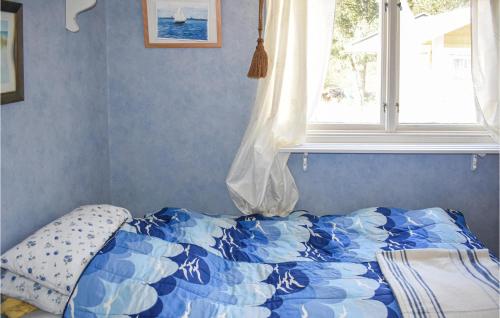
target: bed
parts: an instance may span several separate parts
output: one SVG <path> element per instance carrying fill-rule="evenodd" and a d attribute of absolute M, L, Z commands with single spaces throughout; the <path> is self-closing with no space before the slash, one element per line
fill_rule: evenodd
<path fill-rule="evenodd" d="M 19 245 L 31 253 L 14 248 L 2 256 L 2 292 L 42 307 L 47 311 L 69 317 L 257 317 L 402 317 L 400 307 L 377 261 L 376 255 L 382 251 L 429 249 L 477 250 L 486 248 L 467 227 L 463 214 L 457 211 L 434 208 L 412 211 L 401 209 L 379 207 L 359 210 L 344 216 L 335 215 L 317 216 L 305 211 L 296 211 L 284 218 L 255 215 L 238 217 L 228 216 L 213 216 L 177 208 L 166 208 L 142 218 L 133 219 L 123 210 L 111 210 L 111 215 L 119 211 L 120 216 L 112 220 L 113 227 L 92 230 L 94 234 L 104 232 L 83 259 L 71 270 L 53 261 L 52 248 L 38 252 L 56 266 L 62 266 L 72 277 L 64 282 L 49 282 L 53 277 L 40 277 L 26 259 L 33 256 L 35 247 L 29 247 L 30 238 Z M 27 296 L 15 291 L 16 287 L 9 283 L 13 276 L 32 282 L 46 293 L 50 290 L 61 295 L 58 306 L 46 300 L 35 302 Z M 79 211 L 79 219 L 88 220 L 81 214 L 92 213 L 97 218 L 94 205 L 94 212 Z M 74 222 L 73 229 L 79 228 L 78 222 L 73 215 L 67 222 Z"/>

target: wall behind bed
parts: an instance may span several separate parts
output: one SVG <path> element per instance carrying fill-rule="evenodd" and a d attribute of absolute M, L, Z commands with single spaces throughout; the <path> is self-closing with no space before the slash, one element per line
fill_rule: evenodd
<path fill-rule="evenodd" d="M 130 208 L 134 214 L 139 215 L 167 206 L 180 206 L 213 213 L 237 213 L 227 193 L 224 180 L 247 124 L 256 88 L 256 82 L 245 78 L 256 38 L 257 6 L 254 0 L 223 1 L 223 49 L 144 49 L 140 1 L 106 0 L 110 129 L 111 187 L 113 203 Z M 467 213 L 471 226 L 492 249 L 498 251 L 498 156 L 490 155 L 480 161 L 479 169 L 474 173 L 470 171 L 470 155 L 311 155 L 308 173 L 301 172 L 301 155 L 292 155 L 290 164 L 301 192 L 301 198 L 298 207 L 321 213 L 351 211 L 358 208 L 380 205 L 414 208 L 438 206 L 460 209 Z"/>
<path fill-rule="evenodd" d="M 24 1 L 25 101 L 1 106 L 1 251 L 10 247 L 38 228 L 81 204 L 109 202 L 129 208 L 136 216 L 167 206 L 180 206 L 213 213 L 238 214 L 227 193 L 224 180 L 247 124 L 255 93 L 256 82 L 244 77 L 255 45 L 257 9 L 254 0 L 223 1 L 223 49 L 144 49 L 140 1 L 99 0 L 97 8 L 79 16 L 81 32 L 73 34 L 64 30 L 64 7 L 59 0 L 40 1 Z M 481 160 L 478 171 L 470 172 L 470 156 L 463 155 L 310 155 L 308 172 L 301 171 L 301 155 L 291 155 L 290 164 L 301 192 L 299 207 L 317 213 L 344 213 L 363 207 L 379 205 L 413 208 L 436 206 L 455 208 L 466 212 L 471 226 L 492 249 L 498 252 L 498 214 L 499 210 L 498 157 L 490 155 Z"/>
<path fill-rule="evenodd" d="M 82 204 L 109 201 L 109 164 L 107 138 L 106 68 L 105 7 L 103 1 L 98 1 L 98 7 L 79 17 L 81 31 L 75 34 L 67 32 L 64 28 L 65 7 L 63 1 L 56 0 L 22 1 L 24 12 L 24 41 L 25 101 L 1 106 L 1 207 L 2 211 L 1 230 L 1 248 L 2 252 L 48 222 Z"/>

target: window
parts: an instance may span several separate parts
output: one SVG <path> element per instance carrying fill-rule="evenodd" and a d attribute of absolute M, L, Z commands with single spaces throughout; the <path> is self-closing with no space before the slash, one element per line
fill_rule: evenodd
<path fill-rule="evenodd" d="M 476 111 L 471 72 L 470 0 L 337 0 L 336 5 L 333 40 L 328 69 L 323 92 L 319 103 L 309 110 L 308 123 L 308 143 L 369 142 L 458 143 L 491 144 L 492 140 L 488 135 Z"/>
<path fill-rule="evenodd" d="M 336 4 L 333 40 L 329 64 L 322 97 L 309 119 L 310 122 L 379 124 L 381 120 L 380 104 L 383 75 L 381 71 L 381 42 L 379 34 L 381 26 L 380 3 L 376 0 L 363 1 L 357 0 L 338 0 Z"/>
<path fill-rule="evenodd" d="M 470 61 L 471 55 L 470 5 L 469 0 L 427 1 L 411 1 L 408 12 L 400 12 L 400 60 L 399 71 L 400 77 L 399 94 L 400 108 L 399 123 L 468 124 L 478 123 L 475 106 Z"/>

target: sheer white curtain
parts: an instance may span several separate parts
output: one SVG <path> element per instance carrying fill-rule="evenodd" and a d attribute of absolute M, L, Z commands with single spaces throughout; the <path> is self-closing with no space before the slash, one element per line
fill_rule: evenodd
<path fill-rule="evenodd" d="M 245 214 L 258 213 L 265 215 L 286 215 L 292 211 L 298 199 L 297 187 L 287 165 L 289 153 L 279 153 L 280 148 L 302 143 L 305 136 L 308 104 L 314 102 L 319 95 L 327 65 L 332 36 L 335 0 L 269 0 L 267 3 L 265 37 L 265 43 L 269 58 L 268 76 L 259 82 L 256 98 L 251 118 L 242 142 L 231 167 L 226 182 L 232 199 L 238 208 Z"/>
<path fill-rule="evenodd" d="M 471 6 L 472 52 L 472 73 L 477 107 L 484 120 L 494 138 L 498 141 L 500 131 L 500 112 L 499 108 L 500 94 L 500 83 L 499 79 L 500 69 L 500 54 L 499 50 L 500 42 L 499 20 L 500 16 L 500 1 L 496 0 L 472 0 Z"/>

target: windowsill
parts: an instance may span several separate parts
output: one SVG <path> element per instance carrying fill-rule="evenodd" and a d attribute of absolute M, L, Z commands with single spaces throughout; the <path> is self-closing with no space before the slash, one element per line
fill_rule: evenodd
<path fill-rule="evenodd" d="M 306 153 L 403 153 L 458 154 L 485 154 L 500 153 L 500 145 L 493 140 L 485 131 L 457 131 L 453 132 L 447 131 L 402 131 L 391 133 L 381 132 L 355 131 L 309 130 L 307 135 L 306 142 L 300 145 L 282 148 L 281 152 Z"/>
<path fill-rule="evenodd" d="M 494 143 L 480 144 L 442 143 L 379 143 L 306 143 L 293 147 L 282 148 L 280 152 L 303 153 L 383 153 L 420 154 L 495 154 L 500 153 L 500 146 Z"/>

